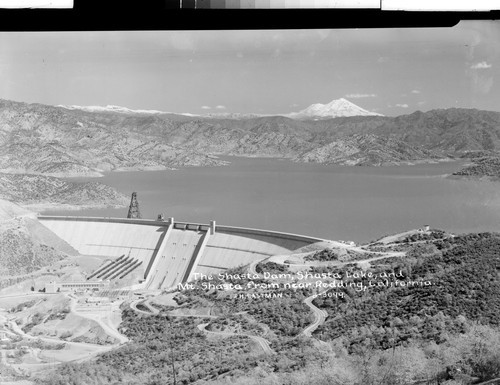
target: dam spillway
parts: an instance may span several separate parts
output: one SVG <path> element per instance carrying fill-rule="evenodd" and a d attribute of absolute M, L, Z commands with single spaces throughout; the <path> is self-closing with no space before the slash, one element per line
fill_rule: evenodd
<path fill-rule="evenodd" d="M 152 290 L 171 288 L 182 282 L 190 280 L 195 273 L 214 274 L 270 256 L 288 254 L 298 249 L 325 240 L 318 238 L 273 231 L 216 225 L 182 222 L 174 222 L 173 218 L 167 221 L 136 219 L 50 216 L 39 216 L 37 220 L 83 255 L 101 256 L 110 259 L 128 258 L 136 264 L 135 271 L 139 276 L 144 288 Z M 120 274 L 110 276 L 118 279 Z"/>
<path fill-rule="evenodd" d="M 157 263 L 155 267 L 151 272 L 151 279 L 148 283 L 148 289 L 158 289 L 171 287 L 178 283 L 183 281 L 191 261 L 196 258 L 196 249 L 203 235 L 201 232 L 192 230 L 183 230 L 173 229 L 167 240 L 165 248 L 157 258 Z"/>

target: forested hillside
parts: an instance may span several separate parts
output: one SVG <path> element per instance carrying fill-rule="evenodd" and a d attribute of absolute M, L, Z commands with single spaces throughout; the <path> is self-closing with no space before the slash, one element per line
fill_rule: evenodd
<path fill-rule="evenodd" d="M 408 250 L 407 256 L 374 260 L 368 273 L 383 275 L 390 271 L 398 273 L 399 286 L 376 286 L 364 291 L 355 290 L 357 286 L 342 288 L 343 297 L 318 296 L 313 303 L 328 312 L 328 320 L 309 338 L 300 333 L 314 318 L 303 300 L 313 292 L 309 289 L 299 289 L 280 298 L 271 299 L 245 295 L 259 292 L 245 289 L 244 296 L 227 295 L 224 290 L 195 288 L 177 294 L 176 299 L 181 308 L 195 310 L 210 305 L 217 318 L 171 316 L 169 307 L 162 308 L 158 315 L 139 315 L 128 309 L 124 309 L 121 330 L 132 339 L 131 343 L 100 356 L 94 363 L 64 365 L 38 381 L 43 384 L 174 384 L 258 384 L 269 385 L 273 384 L 400 385 L 419 384 L 428 381 L 441 384 L 471 384 L 500 376 L 500 335 L 498 316 L 500 312 L 500 234 L 487 233 L 453 236 L 435 230 L 430 237 L 409 237 L 396 244 Z M 229 271 L 232 276 L 211 280 L 213 284 L 247 284 L 252 279 L 257 284 L 267 282 L 254 278 L 245 278 L 241 268 Z M 273 262 L 259 265 L 257 270 L 288 274 L 287 270 Z M 265 353 L 252 337 L 266 338 L 273 353 Z M 353 277 L 354 281 L 368 284 L 368 277 Z M 346 264 L 344 270 L 354 272 L 356 264 Z M 205 327 L 212 333 L 221 333 L 225 336 L 215 336 L 202 331 Z M 430 283 L 413 285 L 408 282 L 426 282 Z"/>
<path fill-rule="evenodd" d="M 500 236 L 488 233 L 463 236 L 431 242 L 435 248 L 433 252 L 424 256 L 420 255 L 421 245 L 409 253 L 409 258 L 390 262 L 390 268 L 404 273 L 406 281 L 420 282 L 424 280 L 432 283 L 428 286 L 417 285 L 402 287 L 374 288 L 370 294 L 362 294 L 352 289 L 345 290 L 346 296 L 335 301 L 324 301 L 320 298 L 316 299 L 316 304 L 329 312 L 330 316 L 327 322 L 318 329 L 315 335 L 323 340 L 329 340 L 343 337 L 347 348 L 353 350 L 360 346 L 370 345 L 374 348 L 386 349 L 394 346 L 411 344 L 416 341 L 434 341 L 438 343 L 445 341 L 447 335 L 462 332 L 468 320 L 495 327 L 499 325 L 498 314 L 500 314 Z"/>
<path fill-rule="evenodd" d="M 500 180 L 500 156 L 485 155 L 487 156 L 474 157 L 471 164 L 467 165 L 460 170 L 452 174 L 456 176 L 470 177 L 474 178 L 479 177 L 488 177 L 495 180 Z"/>

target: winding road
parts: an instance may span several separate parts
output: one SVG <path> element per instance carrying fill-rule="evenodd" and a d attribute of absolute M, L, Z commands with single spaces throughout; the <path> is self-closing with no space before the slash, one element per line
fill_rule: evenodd
<path fill-rule="evenodd" d="M 312 333 L 321 325 L 323 324 L 328 316 L 327 312 L 318 308 L 313 304 L 313 300 L 318 296 L 328 291 L 328 289 L 318 294 L 313 294 L 302 301 L 310 308 L 314 315 L 314 321 L 303 330 L 300 334 L 308 337 L 312 337 Z M 244 333 L 218 332 L 206 330 L 209 323 L 203 323 L 198 325 L 198 329 L 208 334 L 213 334 L 226 337 L 239 335 L 248 337 L 259 344 L 265 354 L 277 354 L 270 347 L 269 341 L 262 337 L 257 336 Z M 339 262 L 335 264 L 336 267 L 352 263 L 358 263 L 356 264 L 367 263 L 380 259 L 403 256 L 405 252 L 391 252 L 387 253 L 379 252 L 370 252 L 374 254 L 380 254 L 380 256 L 370 258 L 363 260 Z M 137 308 L 137 306 L 142 300 L 135 300 L 129 306 L 138 313 L 149 315 L 159 314 L 159 310 L 151 305 L 148 300 L 141 303 L 151 311 L 148 312 Z M 256 265 L 270 258 L 270 257 L 252 261 L 248 266 L 247 270 L 250 274 L 262 276 L 256 270 Z M 359 247 L 348 247 L 355 250 L 361 252 L 368 253 L 368 251 Z M 195 315 L 170 315 L 178 317 L 184 316 L 189 317 L 198 317 Z M 308 264 L 302 264 L 299 266 L 314 266 L 315 262 Z M 280 261 L 273 261 L 277 263 L 284 263 Z M 199 317 L 207 318 L 207 316 L 200 316 Z M 210 318 L 217 318 L 215 315 Z"/>
<path fill-rule="evenodd" d="M 149 300 L 139 299 L 135 300 L 130 303 L 130 307 L 135 311 L 142 314 L 149 315 L 154 315 L 159 314 L 160 310 L 150 305 Z M 141 305 L 145 306 L 151 311 L 145 311 L 137 308 L 137 307 L 141 302 Z"/>
<path fill-rule="evenodd" d="M 327 312 L 316 307 L 312 302 L 318 296 L 328 291 L 328 289 L 318 294 L 314 294 L 306 298 L 303 302 L 310 308 L 314 315 L 314 321 L 301 332 L 301 335 L 312 337 L 312 333 L 321 325 L 323 324 L 328 316 Z M 352 263 L 362 264 L 381 259 L 404 256 L 406 252 L 390 252 L 386 253 L 380 252 L 373 252 L 373 254 L 379 254 L 381 255 L 363 260 L 339 262 L 331 265 L 336 267 L 346 265 Z M 266 258 L 254 261 L 248 265 L 248 272 L 251 274 L 261 275 L 257 273 L 256 268 L 257 264 L 269 259 L 267 256 Z M 349 248 L 360 252 L 367 253 L 369 252 L 358 246 L 354 247 Z M 309 263 L 300 264 L 300 266 L 312 266 L 317 265 L 313 262 Z M 283 264 L 283 261 L 273 260 L 273 262 Z M 296 266 L 296 264 L 287 264 Z"/>
<path fill-rule="evenodd" d="M 277 353 L 270 348 L 270 342 L 262 337 L 261 337 L 244 333 L 221 332 L 218 332 L 206 330 L 206 328 L 210 323 L 205 323 L 203 324 L 199 324 L 198 327 L 199 330 L 209 334 L 213 334 L 227 337 L 234 336 L 243 336 L 248 337 L 254 341 L 257 342 L 264 352 L 264 353 L 272 355 Z"/>
<path fill-rule="evenodd" d="M 328 316 L 327 312 L 316 307 L 312 302 L 316 297 L 327 291 L 323 291 L 323 292 L 317 295 L 317 294 L 312 295 L 306 298 L 303 302 L 310 308 L 313 313 L 315 318 L 313 322 L 303 330 L 300 334 L 306 336 L 311 337 L 313 332 L 321 325 L 323 324 Z M 254 261 L 248 266 L 248 272 L 251 274 L 257 274 L 256 267 L 258 263 L 262 262 L 269 258 L 265 258 L 260 260 Z"/>
<path fill-rule="evenodd" d="M 13 370 L 26 369 L 29 371 L 41 371 L 51 369 L 56 365 L 62 364 L 64 362 L 83 362 L 93 358 L 99 354 L 106 352 L 115 348 L 128 341 L 127 337 L 118 332 L 112 323 L 108 316 L 103 321 L 102 315 L 91 313 L 83 313 L 76 310 L 76 300 L 70 296 L 70 312 L 78 316 L 90 319 L 96 322 L 101 326 L 105 333 L 121 342 L 108 345 L 101 345 L 88 343 L 67 341 L 62 339 L 43 336 L 34 336 L 26 333 L 13 321 L 2 317 L 4 323 L 11 332 L 24 338 L 29 340 L 40 341 L 51 344 L 64 344 L 68 350 L 65 353 L 67 360 L 61 361 L 52 359 L 51 362 L 26 363 L 15 365 L 9 365 L 15 369 Z M 6 361 L 4 357 L 1 358 Z"/>
<path fill-rule="evenodd" d="M 27 334 L 13 321 L 9 321 L 8 325 L 13 332 L 27 339 L 38 340 L 52 344 L 58 344 L 63 343 L 70 347 L 75 348 L 81 350 L 84 357 L 79 357 L 72 360 L 67 361 L 70 362 L 82 362 L 87 360 L 95 356 L 100 353 L 108 351 L 116 347 L 118 345 L 111 345 L 105 346 L 94 344 L 76 342 L 66 341 L 60 339 L 38 336 L 34 336 Z M 39 364 L 42 365 L 48 365 L 46 366 L 53 365 L 48 363 L 46 364 Z"/>
<path fill-rule="evenodd" d="M 218 332 L 206 330 L 206 328 L 210 323 L 198 324 L 198 329 L 208 334 L 220 335 L 225 337 L 234 336 L 244 336 L 248 337 L 254 341 L 258 343 L 258 344 L 266 354 L 276 354 L 270 347 L 270 342 L 262 337 L 243 333 Z M 145 300 L 142 304 L 152 310 L 149 312 L 145 311 L 137 308 L 137 305 L 144 300 L 136 300 L 131 303 L 130 306 L 133 310 L 139 313 L 149 315 L 154 315 L 159 313 L 159 310 L 153 307 L 149 302 L 151 300 Z M 213 315 L 208 315 L 172 314 L 166 313 L 170 316 L 175 317 L 184 317 L 207 318 L 219 318 Z"/>
<path fill-rule="evenodd" d="M 105 332 L 105 333 L 119 341 L 119 344 L 123 344 L 129 341 L 127 337 L 119 332 L 114 326 L 111 321 L 109 317 L 108 312 L 105 312 L 104 320 L 102 314 L 94 312 L 82 312 L 78 311 L 76 307 L 77 303 L 75 299 L 71 297 L 70 302 L 70 309 L 72 313 L 80 317 L 89 319 L 94 321 L 98 323 Z M 119 305 L 113 303 L 109 305 L 113 308 L 113 306 L 119 309 Z"/>
<path fill-rule="evenodd" d="M 258 275 L 257 270 L 256 272 L 256 267 L 258 263 L 264 262 L 266 260 L 270 258 L 268 257 L 262 259 L 256 260 L 252 262 L 248 265 L 248 272 L 253 275 Z"/>
<path fill-rule="evenodd" d="M 301 334 L 306 336 L 311 337 L 313 332 L 321 325 L 323 324 L 328 316 L 327 312 L 316 307 L 312 302 L 316 297 L 327 291 L 323 291 L 323 292 L 317 295 L 315 294 L 311 296 L 306 298 L 303 302 L 311 309 L 316 319 L 308 326 L 303 330 Z"/>

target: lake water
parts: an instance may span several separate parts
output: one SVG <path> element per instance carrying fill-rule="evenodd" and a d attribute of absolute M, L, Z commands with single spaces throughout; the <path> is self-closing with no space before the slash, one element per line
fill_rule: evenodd
<path fill-rule="evenodd" d="M 384 235 L 420 227 L 426 224 L 457 233 L 479 231 L 500 231 L 500 183 L 451 180 L 443 177 L 461 168 L 461 162 L 453 162 L 407 166 L 373 167 L 349 167 L 294 163 L 287 160 L 221 157 L 232 162 L 228 167 L 186 168 L 174 171 L 122 172 L 109 173 L 101 178 L 81 178 L 77 180 L 99 180 L 128 195 L 136 190 L 143 218 L 155 219 L 158 213 L 178 220 L 206 223 L 213 218 L 219 224 L 275 230 L 338 240 L 369 241 Z M 47 214 L 126 217 L 128 208 L 117 210 L 47 211 Z"/>

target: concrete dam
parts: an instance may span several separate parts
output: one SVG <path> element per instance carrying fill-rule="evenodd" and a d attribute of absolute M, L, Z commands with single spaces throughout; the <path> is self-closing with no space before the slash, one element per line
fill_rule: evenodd
<path fill-rule="evenodd" d="M 216 225 L 215 220 L 207 224 L 176 222 L 172 217 L 166 221 L 137 219 L 47 216 L 39 216 L 38 220 L 45 226 L 83 255 L 104 257 L 105 262 L 86 279 L 101 280 L 118 280 L 131 275 L 137 276 L 136 287 L 152 290 L 174 288 L 180 283 L 192 280 L 195 273 L 216 274 L 230 268 L 248 264 L 269 256 L 289 254 L 295 250 L 326 240 L 317 238 L 273 231 Z"/>

